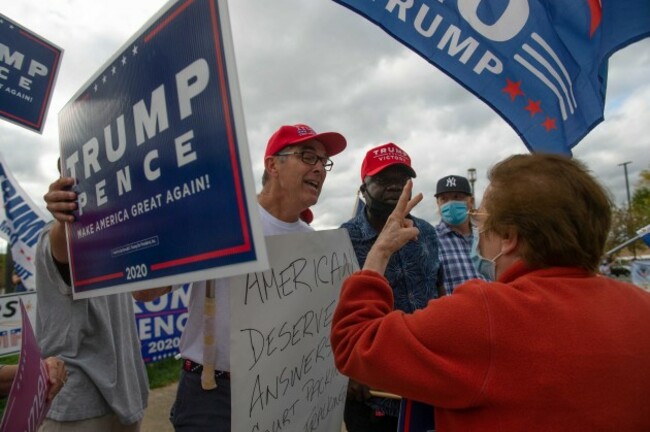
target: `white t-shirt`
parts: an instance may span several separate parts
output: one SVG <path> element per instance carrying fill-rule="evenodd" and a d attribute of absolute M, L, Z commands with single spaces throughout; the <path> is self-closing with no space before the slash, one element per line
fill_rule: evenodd
<path fill-rule="evenodd" d="M 180 347 L 181 356 L 200 364 L 203 364 L 203 351 L 204 341 L 203 332 L 205 293 L 206 281 L 192 283 L 188 309 L 189 313 L 187 322 L 181 338 Z M 216 370 L 230 371 L 230 310 L 229 306 L 230 292 L 230 286 L 228 277 L 223 279 L 214 279 L 216 311 L 214 335 L 216 339 L 216 347 L 215 366 Z M 274 217 L 258 204 L 264 236 L 268 236 L 313 231 L 312 227 L 300 220 L 292 223 L 286 223 Z"/>

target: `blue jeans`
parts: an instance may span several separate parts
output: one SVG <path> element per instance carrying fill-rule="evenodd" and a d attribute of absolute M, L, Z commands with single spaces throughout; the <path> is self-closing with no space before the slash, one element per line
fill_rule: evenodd
<path fill-rule="evenodd" d="M 230 380 L 222 378 L 217 379 L 218 388 L 211 390 L 203 390 L 201 386 L 201 378 L 200 374 L 182 370 L 178 386 L 176 398 L 170 412 L 170 420 L 176 432 L 231 432 L 231 403 Z"/>

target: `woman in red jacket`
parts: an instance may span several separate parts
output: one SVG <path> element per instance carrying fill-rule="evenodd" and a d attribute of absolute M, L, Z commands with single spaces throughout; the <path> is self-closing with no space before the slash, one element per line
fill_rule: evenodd
<path fill-rule="evenodd" d="M 392 310 L 392 291 L 382 275 L 389 255 L 419 234 L 406 216 L 422 198 L 421 193 L 409 201 L 412 185 L 407 185 L 397 206 L 367 258 L 363 269 L 346 280 L 333 321 L 331 340 L 337 366 L 342 373 L 368 385 L 435 406 L 436 431 L 649 431 L 650 423 L 650 295 L 635 286 L 597 275 L 611 221 L 610 202 L 604 190 L 580 162 L 559 156 L 538 154 L 513 156 L 497 164 L 490 172 L 490 183 L 480 209 L 472 215 L 479 230 L 476 265 L 496 281 L 473 280 L 457 287 L 453 295 L 429 302 L 429 306 L 410 315 Z"/>

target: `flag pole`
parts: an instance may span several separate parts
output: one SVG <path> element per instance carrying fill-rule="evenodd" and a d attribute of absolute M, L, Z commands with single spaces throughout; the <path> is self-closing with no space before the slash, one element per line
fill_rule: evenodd
<path fill-rule="evenodd" d="M 643 237 L 647 234 L 650 233 L 650 224 L 645 227 L 638 230 L 637 232 L 638 234 L 634 237 L 617 246 L 609 251 L 607 251 L 605 255 L 608 256 L 618 251 L 635 242 Z"/>
<path fill-rule="evenodd" d="M 204 390 L 210 390 L 216 388 L 217 384 L 215 378 L 215 354 L 214 349 L 215 345 L 214 324 L 216 312 L 215 289 L 213 279 L 209 279 L 206 283 L 205 301 L 204 305 L 203 334 L 204 338 L 203 353 L 203 367 L 201 375 L 201 385 Z"/>

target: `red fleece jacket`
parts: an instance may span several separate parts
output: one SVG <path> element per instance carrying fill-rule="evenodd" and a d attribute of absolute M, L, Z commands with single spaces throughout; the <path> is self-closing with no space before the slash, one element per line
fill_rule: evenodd
<path fill-rule="evenodd" d="M 632 285 L 593 275 L 577 268 L 553 268 L 531 271 L 519 263 L 509 269 L 498 282 L 470 281 L 456 288 L 453 295 L 431 301 L 426 308 L 409 315 L 392 309 L 392 291 L 383 276 L 371 271 L 359 271 L 345 281 L 333 322 L 331 340 L 337 366 L 342 373 L 370 386 L 434 405 L 437 431 L 650 431 L 650 294 Z"/>

